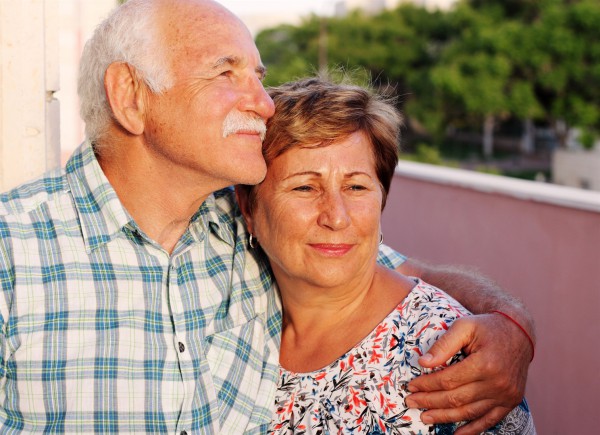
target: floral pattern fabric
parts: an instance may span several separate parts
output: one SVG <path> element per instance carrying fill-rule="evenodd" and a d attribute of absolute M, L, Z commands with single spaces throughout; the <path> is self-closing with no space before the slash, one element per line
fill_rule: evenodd
<path fill-rule="evenodd" d="M 417 284 L 409 294 L 374 330 L 357 345 L 328 366 L 310 373 L 295 373 L 281 368 L 275 404 L 276 409 L 270 429 L 272 435 L 293 434 L 452 434 L 459 425 L 426 425 L 420 419 L 420 410 L 407 408 L 403 402 L 409 393 L 407 387 L 409 380 L 429 371 L 418 364 L 418 360 L 448 328 L 456 319 L 470 314 L 466 309 L 444 292 L 417 279 Z M 526 402 L 524 402 L 488 433 L 505 434 L 536 434 Z M 451 364 L 461 359 L 463 355 L 457 355 L 445 364 Z"/>

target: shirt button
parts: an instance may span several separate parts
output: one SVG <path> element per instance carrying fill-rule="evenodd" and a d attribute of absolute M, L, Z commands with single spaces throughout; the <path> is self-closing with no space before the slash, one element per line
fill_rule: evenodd
<path fill-rule="evenodd" d="M 185 345 L 181 342 L 178 343 L 180 353 L 183 353 L 185 350 Z M 182 431 L 182 435 L 184 435 L 185 430 L 183 433 Z"/>

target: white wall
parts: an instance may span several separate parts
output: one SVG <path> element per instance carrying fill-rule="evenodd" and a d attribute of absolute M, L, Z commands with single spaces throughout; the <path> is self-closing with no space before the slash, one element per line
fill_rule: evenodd
<path fill-rule="evenodd" d="M 60 91 L 56 96 L 61 102 L 61 113 L 60 126 L 62 159 L 63 163 L 71 153 L 73 149 L 81 143 L 84 137 L 84 125 L 79 115 L 79 102 L 77 94 L 77 87 L 78 69 L 81 53 L 85 43 L 91 36 L 95 28 L 108 14 L 116 4 L 116 0 L 60 0 L 59 14 L 60 32 L 59 36 L 60 46 L 60 51 L 59 55 L 61 67 L 60 76 Z"/>
<path fill-rule="evenodd" d="M 561 185 L 586 189 L 600 191 L 600 147 L 597 145 L 594 151 L 588 151 L 580 149 L 559 149 L 554 152 L 553 157 L 552 166 L 553 182 Z"/>
<path fill-rule="evenodd" d="M 79 117 L 76 87 L 79 59 L 84 44 L 96 26 L 116 4 L 116 0 L 0 0 L 0 191 L 4 191 L 60 165 L 66 157 L 83 139 L 83 124 Z"/>
<path fill-rule="evenodd" d="M 58 166 L 60 157 L 59 116 L 59 104 L 53 93 L 59 90 L 58 27 L 58 0 L 1 0 L 0 5 L 0 190 L 3 191 L 38 175 L 51 168 Z"/>

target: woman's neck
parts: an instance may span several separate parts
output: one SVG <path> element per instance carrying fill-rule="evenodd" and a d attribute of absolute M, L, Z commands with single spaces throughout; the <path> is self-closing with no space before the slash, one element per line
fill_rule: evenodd
<path fill-rule="evenodd" d="M 280 288 L 283 305 L 283 329 L 280 360 L 281 365 L 290 371 L 303 372 L 319 369 L 334 361 L 366 337 L 407 295 L 414 283 L 406 278 L 381 266 L 376 266 L 371 274 L 339 288 L 320 288 L 303 283 L 297 283 L 292 287 L 288 281 Z"/>
<path fill-rule="evenodd" d="M 294 329 L 301 331 L 324 328 L 350 317 L 361 307 L 369 297 L 374 283 L 376 274 L 374 269 L 371 274 L 363 276 L 359 279 L 355 279 L 336 287 L 323 287 L 304 282 L 285 279 L 283 284 L 277 280 L 282 298 L 284 317 L 284 325 L 293 325 Z"/>

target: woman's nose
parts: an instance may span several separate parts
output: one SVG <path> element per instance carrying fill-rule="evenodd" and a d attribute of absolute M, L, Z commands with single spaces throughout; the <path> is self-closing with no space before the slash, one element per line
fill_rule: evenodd
<path fill-rule="evenodd" d="M 334 194 L 325 194 L 321 206 L 322 206 L 318 220 L 318 224 L 333 230 L 338 230 L 346 228 L 350 223 L 350 216 L 346 205 L 342 196 L 338 193 Z"/>

